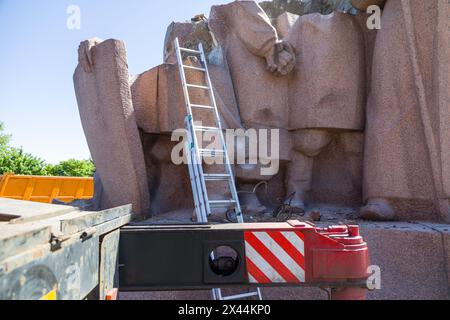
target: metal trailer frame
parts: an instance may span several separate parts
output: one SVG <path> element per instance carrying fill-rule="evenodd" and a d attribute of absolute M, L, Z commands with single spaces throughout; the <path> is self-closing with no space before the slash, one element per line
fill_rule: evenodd
<path fill-rule="evenodd" d="M 110 300 L 117 298 L 118 291 L 198 290 L 217 288 L 241 288 L 301 286 L 330 288 L 333 299 L 364 299 L 367 288 L 366 284 L 369 262 L 367 245 L 359 234 L 359 226 L 340 226 L 320 228 L 308 223 L 299 222 L 211 225 L 206 224 L 161 226 L 151 225 L 129 225 L 131 217 L 131 205 L 99 212 L 83 212 L 68 206 L 40 205 L 50 209 L 35 215 L 14 218 L 11 212 L 21 212 L 22 206 L 31 206 L 27 212 L 39 210 L 38 204 L 20 201 L 0 199 L 1 213 L 10 212 L 6 216 L 0 214 L 0 284 L 0 300 L 81 300 L 85 299 Z M 281 282 L 269 275 L 265 281 L 254 281 L 252 272 L 250 250 L 252 235 L 264 233 L 273 239 L 278 234 L 295 234 L 303 238 L 303 244 L 296 248 L 291 246 L 291 257 L 303 262 L 303 277 L 299 280 L 286 279 Z M 211 251 L 226 246 L 235 250 L 236 257 L 214 255 L 213 261 Z M 267 246 L 266 251 L 272 250 L 272 246 Z M 8 216 L 9 222 L 3 221 Z"/>
<path fill-rule="evenodd" d="M 172 226 L 127 226 L 122 228 L 119 255 L 119 264 L 120 291 L 156 291 L 213 289 L 219 286 L 223 288 L 290 287 L 311 287 L 330 288 L 333 299 L 364 299 L 366 294 L 369 262 L 368 247 L 360 235 L 358 226 L 337 226 L 326 228 L 318 228 L 311 224 L 297 221 L 290 221 L 286 223 L 267 223 L 245 224 Z M 261 282 L 252 281 L 252 275 L 249 269 L 249 234 L 262 233 L 274 238 L 281 233 L 294 233 L 301 234 L 304 241 L 304 267 L 305 276 L 303 281 L 285 279 L 282 283 L 271 278 Z M 232 248 L 237 254 L 234 272 L 225 276 L 220 270 L 214 270 L 211 258 L 213 250 L 223 246 Z M 140 251 L 143 246 L 146 252 Z M 270 244 L 266 249 L 271 250 Z"/>
<path fill-rule="evenodd" d="M 83 212 L 73 207 L 42 204 L 5 199 L 0 199 L 0 300 L 80 300 L 87 299 L 104 300 L 115 296 L 118 286 L 118 252 L 121 227 L 131 222 L 131 205 L 98 212 Z"/>

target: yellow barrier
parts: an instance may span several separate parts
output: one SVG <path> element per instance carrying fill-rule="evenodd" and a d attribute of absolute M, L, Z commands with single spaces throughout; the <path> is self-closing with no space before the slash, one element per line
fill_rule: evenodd
<path fill-rule="evenodd" d="M 54 199 L 68 203 L 78 199 L 85 200 L 93 198 L 94 190 L 94 178 L 62 177 L 52 177 L 30 176 L 26 176 L 6 174 L 0 177 L 0 197 L 8 198 L 12 199 L 46 203 L 52 203 Z"/>

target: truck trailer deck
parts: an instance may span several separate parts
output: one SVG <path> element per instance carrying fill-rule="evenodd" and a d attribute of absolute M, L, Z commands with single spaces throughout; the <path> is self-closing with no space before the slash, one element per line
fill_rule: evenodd
<path fill-rule="evenodd" d="M 119 238 L 120 234 L 119 228 L 129 223 L 131 218 L 131 205 L 99 212 L 84 212 L 70 206 L 54 205 L 0 198 L 0 300 L 36 300 L 40 299 L 81 300 L 89 296 L 99 299 L 106 299 L 110 291 L 118 287 L 114 278 L 116 274 Z"/>

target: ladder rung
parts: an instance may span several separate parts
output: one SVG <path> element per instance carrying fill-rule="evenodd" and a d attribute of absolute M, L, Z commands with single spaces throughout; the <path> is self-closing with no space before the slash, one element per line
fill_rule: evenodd
<path fill-rule="evenodd" d="M 234 200 L 211 200 L 213 201 L 209 201 L 210 207 L 213 208 L 229 208 L 234 206 L 235 204 L 236 206 L 236 201 Z"/>
<path fill-rule="evenodd" d="M 225 154 L 226 153 L 222 150 L 218 149 L 200 149 L 199 151 L 201 155 L 206 156 L 224 156 Z"/>
<path fill-rule="evenodd" d="M 194 130 L 196 131 L 207 132 L 219 132 L 220 130 L 219 128 L 215 127 L 198 126 L 194 126 Z"/>
<path fill-rule="evenodd" d="M 179 47 L 180 51 L 191 53 L 197 54 L 201 54 L 201 52 L 197 50 L 187 49 L 189 48 L 184 48 L 180 47 L 180 49 Z"/>
<path fill-rule="evenodd" d="M 206 72 L 206 69 L 204 68 L 197 67 L 185 65 L 183 65 L 184 68 L 194 70 L 205 72 Z"/>
<path fill-rule="evenodd" d="M 215 108 L 212 106 L 202 105 L 196 104 L 192 104 L 189 106 L 196 108 L 211 109 L 213 110 Z"/>
<path fill-rule="evenodd" d="M 256 290 L 255 292 L 248 293 L 235 295 L 226 297 L 224 297 L 221 299 L 225 301 L 238 300 L 253 297 L 255 296 L 259 296 L 259 294 Z"/>
<path fill-rule="evenodd" d="M 226 181 L 230 180 L 230 175 L 228 174 L 204 174 L 205 181 Z"/>
<path fill-rule="evenodd" d="M 211 89 L 207 86 L 204 86 L 191 84 L 187 84 L 185 85 L 189 88 L 195 88 L 200 89 L 209 90 Z"/>

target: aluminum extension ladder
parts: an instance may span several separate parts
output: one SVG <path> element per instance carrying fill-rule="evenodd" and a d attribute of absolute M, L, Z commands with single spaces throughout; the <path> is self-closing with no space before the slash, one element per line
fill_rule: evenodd
<path fill-rule="evenodd" d="M 188 165 L 195 205 L 195 210 L 198 222 L 207 223 L 211 214 L 213 209 L 221 208 L 234 210 L 238 223 L 244 223 L 243 215 L 240 205 L 234 177 L 222 128 L 220 117 L 217 106 L 209 73 L 206 57 L 201 42 L 198 47 L 198 50 L 194 50 L 180 47 L 178 37 L 174 42 L 187 111 L 187 116 L 185 121 L 188 137 L 185 150 L 188 154 L 186 155 L 189 160 Z M 228 200 L 209 200 L 207 188 L 207 183 L 217 182 L 218 181 L 224 181 L 228 183 L 232 198 Z M 225 170 L 227 172 L 216 174 L 205 174 L 203 167 L 203 157 L 216 157 L 218 156 L 223 157 Z M 216 125 L 212 127 L 197 126 L 193 114 L 193 109 L 198 109 L 209 110 L 214 113 Z M 199 143 L 197 133 L 203 134 L 205 132 L 215 132 L 220 138 L 221 149 L 204 149 Z M 256 291 L 230 296 L 223 296 L 220 287 L 212 290 L 214 300 L 236 300 L 255 297 L 262 301 L 261 289 L 257 288 Z M 191 104 L 189 89 L 196 89 L 207 90 L 210 102 L 208 105 Z M 187 83 L 185 68 L 205 73 L 206 86 Z M 193 55 L 200 58 L 201 67 L 190 66 L 183 64 L 183 52 Z"/>

